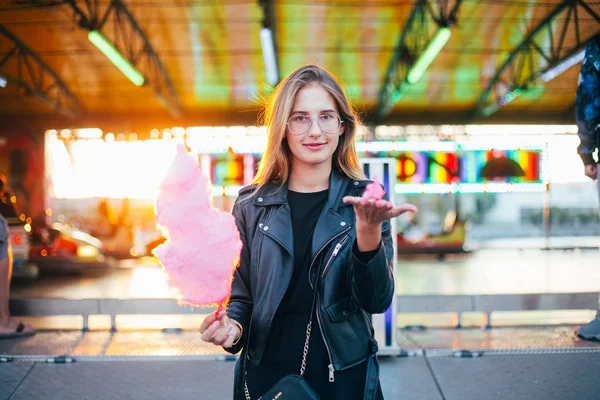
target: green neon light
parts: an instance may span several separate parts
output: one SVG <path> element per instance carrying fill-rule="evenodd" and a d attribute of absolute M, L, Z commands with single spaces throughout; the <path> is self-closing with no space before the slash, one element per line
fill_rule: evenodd
<path fill-rule="evenodd" d="M 88 39 L 130 80 L 137 86 L 142 86 L 145 80 L 142 74 L 108 41 L 108 39 L 97 30 L 93 30 L 88 33 Z"/>
<path fill-rule="evenodd" d="M 488 117 L 495 113 L 496 112 L 502 107 L 496 103 L 494 103 L 487 106 L 482 110 L 482 114 L 486 117 Z"/>
<path fill-rule="evenodd" d="M 402 96 L 402 93 L 399 91 L 395 91 L 392 95 L 390 99 L 390 102 L 392 105 L 398 102 Z"/>
<path fill-rule="evenodd" d="M 447 27 L 440 27 L 425 49 L 414 64 L 407 75 L 406 79 L 408 83 L 413 84 L 417 82 L 420 79 L 431 63 L 437 56 L 449 39 L 451 35 L 451 30 Z"/>

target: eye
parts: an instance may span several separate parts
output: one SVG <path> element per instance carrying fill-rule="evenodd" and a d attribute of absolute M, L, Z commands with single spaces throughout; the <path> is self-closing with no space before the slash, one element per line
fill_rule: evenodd
<path fill-rule="evenodd" d="M 307 117 L 305 116 L 300 115 L 293 118 L 293 120 L 297 122 L 305 122 L 307 121 Z"/>
<path fill-rule="evenodd" d="M 323 114 L 325 115 L 321 115 L 320 118 L 324 120 L 329 120 L 335 118 L 335 116 L 330 114 Z"/>

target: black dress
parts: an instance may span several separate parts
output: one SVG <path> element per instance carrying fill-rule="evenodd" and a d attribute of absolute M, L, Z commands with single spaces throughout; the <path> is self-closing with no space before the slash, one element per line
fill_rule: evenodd
<path fill-rule="evenodd" d="M 314 292 L 309 283 L 310 252 L 313 234 L 318 218 L 326 202 L 328 190 L 310 193 L 295 192 L 288 190 L 288 203 L 290 207 L 294 240 L 294 268 L 291 281 L 273 320 L 272 327 L 261 363 L 257 366 L 250 362 L 246 363 L 248 386 L 252 399 L 257 399 L 286 374 L 299 374 L 306 335 L 306 329 L 309 319 Z M 324 399 L 333 399 L 356 400 L 363 399 L 367 363 L 365 362 L 342 371 L 335 371 L 333 383 L 329 382 L 329 357 L 316 316 L 313 316 L 313 327 L 310 339 L 306 370 L 304 377 L 313 389 Z M 376 251 L 360 253 L 361 258 L 371 258 Z"/>

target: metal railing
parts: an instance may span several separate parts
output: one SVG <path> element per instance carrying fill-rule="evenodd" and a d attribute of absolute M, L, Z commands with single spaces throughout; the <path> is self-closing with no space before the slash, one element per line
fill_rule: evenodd
<path fill-rule="evenodd" d="M 598 293 L 547 293 L 525 294 L 436 295 L 397 296 L 397 313 L 456 313 L 458 317 L 457 327 L 461 327 L 461 315 L 466 312 L 485 313 L 487 317 L 486 327 L 491 327 L 491 313 L 498 311 L 538 311 L 561 310 L 595 310 L 598 304 Z M 111 330 L 117 331 L 116 315 L 194 315 L 212 313 L 216 308 L 192 308 L 188 306 L 180 306 L 175 299 L 141 298 L 137 299 L 77 299 L 55 298 L 26 298 L 9 300 L 12 314 L 16 316 L 83 316 L 83 329 L 87 330 L 89 326 L 88 318 L 92 315 L 109 315 L 111 319 Z"/>

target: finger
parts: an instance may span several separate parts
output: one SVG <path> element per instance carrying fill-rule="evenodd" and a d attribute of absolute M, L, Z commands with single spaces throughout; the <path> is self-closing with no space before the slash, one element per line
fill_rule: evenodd
<path fill-rule="evenodd" d="M 222 327 L 222 328 L 215 332 L 214 336 L 213 337 L 213 343 L 220 345 L 224 343 L 227 339 L 227 338 L 232 331 L 232 327 Z"/>
<path fill-rule="evenodd" d="M 228 316 L 225 313 L 222 318 L 221 320 L 225 327 L 226 326 L 231 326 L 232 324 Z"/>
<path fill-rule="evenodd" d="M 236 339 L 234 334 L 232 331 L 228 336 L 226 340 L 223 344 L 222 346 L 225 348 L 229 348 L 232 347 L 235 340 Z"/>
<path fill-rule="evenodd" d="M 209 342 L 211 342 L 213 338 L 215 333 L 222 325 L 221 321 L 214 321 L 206 330 L 202 335 L 202 340 Z"/>
<path fill-rule="evenodd" d="M 201 334 L 203 334 L 213 322 L 217 319 L 216 314 L 216 312 L 214 312 L 205 317 L 205 318 L 201 324 L 200 329 L 199 329 Z"/>
<path fill-rule="evenodd" d="M 345 203 L 353 204 L 355 205 L 360 204 L 361 199 L 363 198 L 359 197 L 351 196 L 346 196 L 341 200 Z"/>
<path fill-rule="evenodd" d="M 405 205 L 407 206 L 402 206 L 396 207 L 389 211 L 388 211 L 390 219 L 398 216 L 407 212 L 416 212 L 417 210 L 415 206 Z"/>
<path fill-rule="evenodd" d="M 411 204 L 404 204 L 393 208 L 396 209 L 397 209 L 401 211 L 401 213 L 409 212 L 413 212 L 414 213 L 418 212 L 418 208 L 415 205 Z"/>
<path fill-rule="evenodd" d="M 394 206 L 391 203 L 385 200 L 380 200 L 375 203 L 375 205 L 376 207 L 382 209 L 390 209 Z"/>

